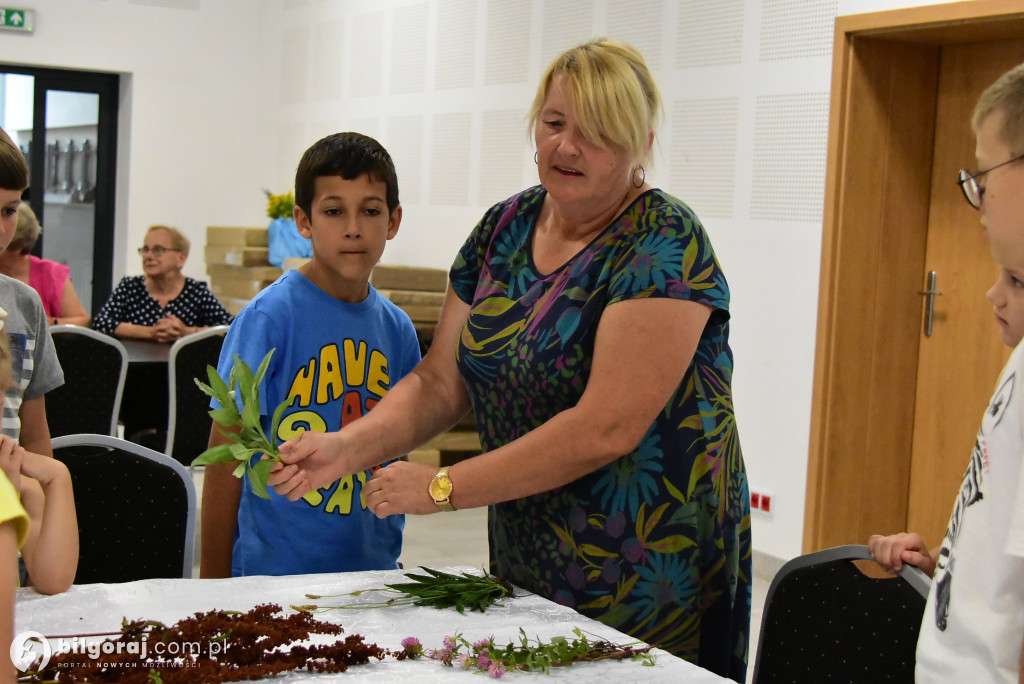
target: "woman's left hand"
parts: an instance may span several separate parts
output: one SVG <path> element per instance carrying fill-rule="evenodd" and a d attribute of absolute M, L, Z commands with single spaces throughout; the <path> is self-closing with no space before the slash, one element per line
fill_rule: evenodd
<path fill-rule="evenodd" d="M 403 461 L 397 461 L 377 470 L 363 490 L 368 507 L 379 519 L 396 514 L 425 514 L 434 513 L 440 510 L 428 492 L 429 485 L 438 469 L 437 467 Z"/>
<path fill-rule="evenodd" d="M 193 331 L 187 326 L 177 317 L 172 314 L 168 314 L 160 319 L 154 327 L 157 341 L 162 342 L 173 342 Z"/>

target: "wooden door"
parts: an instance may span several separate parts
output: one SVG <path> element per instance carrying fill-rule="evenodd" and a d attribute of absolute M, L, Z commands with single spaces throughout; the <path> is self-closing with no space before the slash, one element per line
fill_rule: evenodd
<path fill-rule="evenodd" d="M 933 546 L 941 541 L 984 412 L 1001 368 L 1011 352 L 1000 341 L 991 306 L 984 297 L 998 274 L 977 212 L 967 204 L 955 182 L 958 169 L 978 170 L 974 160 L 975 139 L 969 123 L 973 109 L 982 91 L 1005 71 L 1024 61 L 1024 40 L 949 45 L 942 49 L 936 111 L 934 155 L 925 263 L 925 271 L 936 271 L 936 289 L 943 294 L 935 299 L 933 333 L 927 337 L 921 324 L 907 521 L 906 529 L 919 532 Z M 926 281 L 922 273 L 922 290 Z"/>
<path fill-rule="evenodd" d="M 870 535 L 916 528 L 936 544 L 940 541 L 985 405 L 1005 356 L 984 294 L 997 275 L 977 215 L 965 203 L 956 184 L 956 170 L 975 167 L 969 116 L 979 93 L 1002 72 L 1023 60 L 1024 7 L 1019 0 L 974 0 L 836 18 L 815 361 L 803 547 L 806 552 L 843 544 L 865 543 Z M 922 291 L 929 269 L 939 273 L 934 336 L 922 340 Z"/>

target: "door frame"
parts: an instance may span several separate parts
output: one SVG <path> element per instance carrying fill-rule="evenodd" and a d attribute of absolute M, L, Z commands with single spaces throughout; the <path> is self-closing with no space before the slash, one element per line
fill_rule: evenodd
<path fill-rule="evenodd" d="M 964 2 L 837 17 L 835 28 L 818 311 L 803 543 L 804 553 L 847 543 L 865 543 L 871 533 L 904 530 L 906 523 L 922 303 L 919 293 L 923 284 L 938 77 L 943 45 L 1004 40 L 1024 36 L 1024 8 L 1015 0 L 972 0 Z M 958 191 L 950 178 L 950 192 Z"/>
<path fill-rule="evenodd" d="M 99 95 L 96 155 L 96 175 L 94 211 L 93 264 L 91 298 L 94 312 L 107 300 L 112 291 L 115 223 L 116 173 L 120 74 L 69 70 L 0 63 L 0 72 L 26 75 L 34 77 L 33 96 L 33 141 L 42 140 L 44 144 L 34 144 L 30 153 L 30 187 L 45 188 L 46 130 L 46 91 L 51 90 L 90 93 Z M 43 192 L 30 193 L 29 203 L 41 223 L 45 226 Z M 33 251 L 38 256 L 42 255 L 43 233 Z M 109 178 L 111 182 L 99 182 Z"/>

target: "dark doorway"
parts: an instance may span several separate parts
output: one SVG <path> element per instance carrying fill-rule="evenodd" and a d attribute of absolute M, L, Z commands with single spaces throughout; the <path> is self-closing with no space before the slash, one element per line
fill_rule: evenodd
<path fill-rule="evenodd" d="M 117 127 L 119 75 L 0 64 L 0 79 L 4 85 L 0 111 L 9 133 L 26 155 L 30 166 L 30 186 L 26 198 L 43 226 L 43 233 L 32 253 L 68 265 L 79 296 L 91 316 L 106 300 L 112 290 Z"/>

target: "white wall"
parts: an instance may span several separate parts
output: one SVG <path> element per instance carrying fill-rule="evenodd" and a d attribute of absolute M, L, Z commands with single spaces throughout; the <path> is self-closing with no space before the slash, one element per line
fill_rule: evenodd
<path fill-rule="evenodd" d="M 266 49 L 264 4 L 239 0 L 156 0 L 152 1 L 98 0 L 34 0 L 35 33 L 0 32 L 0 62 L 121 73 L 122 77 L 117 196 L 115 280 L 124 274 L 142 271 L 133 248 L 141 244 L 144 229 L 155 222 L 180 226 L 201 247 L 206 225 L 262 225 L 264 200 L 261 188 L 275 181 L 276 112 L 266 110 L 278 78 L 267 74 L 275 62 Z M 194 253 L 186 268 L 189 275 L 205 278 L 201 249 Z"/>
<path fill-rule="evenodd" d="M 632 42 L 645 54 L 665 98 L 665 117 L 649 179 L 692 204 L 710 233 L 732 288 L 736 403 L 740 432 L 752 486 L 775 494 L 775 514 L 754 516 L 754 549 L 784 559 L 800 554 L 807 466 L 833 22 L 836 15 L 929 4 L 913 0 L 381 0 L 372 3 L 336 0 L 35 0 L 37 31 L 31 36 L 0 34 L 0 61 L 124 72 L 118 212 L 118 272 L 139 272 L 134 249 L 148 223 L 178 224 L 200 245 L 206 225 L 262 225 L 264 204 L 261 188 L 288 190 L 300 152 L 323 134 L 351 128 L 379 138 L 396 158 L 405 213 L 402 230 L 383 256 L 386 262 L 444 268 L 486 206 L 536 181 L 531 145 L 522 123 L 540 73 L 554 55 L 577 41 L 601 34 Z M 198 251 L 188 264 L 189 275 L 203 277 Z"/>

